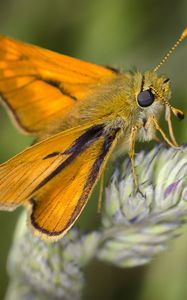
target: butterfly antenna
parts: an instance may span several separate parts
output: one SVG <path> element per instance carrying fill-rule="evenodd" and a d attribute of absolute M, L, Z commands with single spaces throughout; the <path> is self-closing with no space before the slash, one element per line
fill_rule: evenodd
<path fill-rule="evenodd" d="M 179 38 L 172 47 L 166 54 L 162 59 L 158 65 L 154 68 L 154 72 L 158 72 L 157 71 L 165 62 L 174 51 L 179 44 L 187 37 L 187 26 L 182 33 Z"/>

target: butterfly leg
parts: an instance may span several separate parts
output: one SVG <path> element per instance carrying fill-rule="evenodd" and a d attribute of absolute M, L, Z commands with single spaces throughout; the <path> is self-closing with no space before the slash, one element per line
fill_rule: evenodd
<path fill-rule="evenodd" d="M 134 160 L 135 154 L 135 145 L 136 139 L 138 128 L 137 126 L 133 126 L 131 132 L 130 137 L 130 141 L 129 156 L 131 160 L 132 171 L 133 175 L 134 183 L 135 187 L 135 191 L 138 191 L 139 188 L 137 175 L 136 173 L 135 158 Z"/>
<path fill-rule="evenodd" d="M 174 143 L 174 142 L 169 140 L 164 132 L 160 126 L 158 122 L 154 116 L 150 116 L 148 120 L 147 121 L 146 126 L 149 126 L 150 123 L 153 123 L 155 127 L 161 134 L 163 138 L 166 142 L 169 145 L 173 148 L 178 149 L 180 148 L 175 144 Z"/>
<path fill-rule="evenodd" d="M 167 104 L 165 114 L 165 118 L 168 124 L 169 133 L 172 141 L 175 146 L 179 146 L 178 145 L 175 138 L 172 125 L 171 118 L 171 110 L 169 106 Z"/>

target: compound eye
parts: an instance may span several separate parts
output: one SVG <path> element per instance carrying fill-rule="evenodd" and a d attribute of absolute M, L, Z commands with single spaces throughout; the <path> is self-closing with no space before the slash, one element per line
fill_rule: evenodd
<path fill-rule="evenodd" d="M 139 106 L 143 107 L 147 107 L 151 105 L 154 101 L 154 95 L 150 90 L 147 90 L 140 92 L 137 97 L 137 101 L 139 105 Z"/>

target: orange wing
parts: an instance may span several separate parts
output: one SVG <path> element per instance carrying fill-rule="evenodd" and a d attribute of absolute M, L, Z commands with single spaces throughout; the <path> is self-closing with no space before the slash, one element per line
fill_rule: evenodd
<path fill-rule="evenodd" d="M 9 110 L 19 128 L 28 134 L 34 134 L 36 135 L 45 129 L 46 125 L 59 118 L 73 105 L 79 100 L 84 98 L 99 84 L 101 80 L 106 80 L 116 75 L 114 70 L 82 61 L 44 49 L 31 45 L 18 42 L 6 37 L 0 37 L 0 95 L 3 101 Z"/>
<path fill-rule="evenodd" d="M 73 224 L 83 209 L 94 186 L 108 159 L 113 148 L 116 143 L 117 137 L 120 131 L 119 128 L 111 129 L 111 132 L 106 132 L 103 124 L 99 124 L 88 128 L 80 129 L 73 129 L 65 131 L 31 147 L 0 166 L 0 208 L 8 210 L 14 209 L 21 204 L 28 206 L 31 211 L 30 219 L 30 223 L 35 233 L 45 238 L 57 239 L 63 236 Z"/>

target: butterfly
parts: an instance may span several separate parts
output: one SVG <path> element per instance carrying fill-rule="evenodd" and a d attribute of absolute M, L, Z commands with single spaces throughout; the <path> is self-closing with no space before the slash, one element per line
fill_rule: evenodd
<path fill-rule="evenodd" d="M 4 163 L 0 165 L 0 210 L 12 210 L 23 204 L 28 210 L 29 225 L 34 233 L 44 239 L 54 241 L 62 238 L 75 222 L 81 213 L 113 152 L 120 147 L 128 151 L 132 162 L 135 186 L 139 186 L 135 171 L 134 156 L 135 140 L 148 141 L 154 138 L 157 129 L 165 139 L 172 147 L 177 147 L 172 128 L 170 117 L 170 110 L 182 120 L 183 112 L 173 107 L 169 102 L 171 89 L 169 80 L 165 76 L 156 74 L 158 69 L 166 59 L 168 53 L 158 66 L 153 70 L 142 73 L 138 72 L 124 72 L 113 68 L 92 64 L 32 45 L 16 41 L 11 38 L 0 36 L 0 97 L 16 126 L 24 133 L 36 137 L 36 143 Z M 171 140 L 168 138 L 159 126 L 158 119 L 163 108 L 165 108 Z M 187 29 L 185 29 L 174 47 L 187 36 Z"/>

